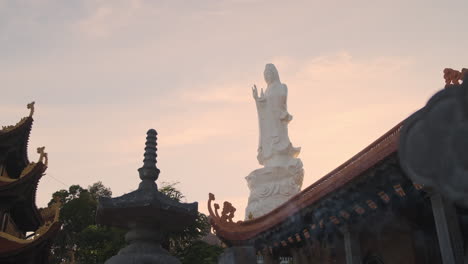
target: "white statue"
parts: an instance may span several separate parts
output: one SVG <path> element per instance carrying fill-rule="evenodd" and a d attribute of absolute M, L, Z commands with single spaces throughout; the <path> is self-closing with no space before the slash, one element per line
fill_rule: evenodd
<path fill-rule="evenodd" d="M 294 148 L 289 140 L 287 124 L 294 118 L 287 112 L 287 86 L 280 82 L 278 71 L 273 64 L 267 64 L 265 68 L 264 76 L 267 86 L 265 93 L 262 88 L 260 97 L 259 98 L 257 88 L 254 84 L 253 91 L 253 96 L 256 102 L 259 121 L 259 139 L 258 154 L 257 158 L 260 164 L 267 167 L 278 166 L 287 166 L 292 157 L 297 157 L 301 148 Z"/>
<path fill-rule="evenodd" d="M 278 71 L 273 64 L 267 64 L 265 68 L 264 76 L 267 86 L 265 93 L 262 88 L 259 97 L 256 85 L 252 89 L 257 108 L 259 123 L 259 142 L 257 158 L 260 164 L 266 167 L 254 171 L 246 177 L 251 192 L 248 205 L 246 211 L 246 219 L 258 217 L 267 213 L 283 203 L 293 195 L 299 192 L 302 185 L 303 176 L 304 172 L 302 166 L 302 162 L 297 157 L 300 152 L 300 148 L 293 147 L 288 136 L 288 123 L 292 120 L 292 116 L 287 112 L 287 86 L 280 82 Z"/>

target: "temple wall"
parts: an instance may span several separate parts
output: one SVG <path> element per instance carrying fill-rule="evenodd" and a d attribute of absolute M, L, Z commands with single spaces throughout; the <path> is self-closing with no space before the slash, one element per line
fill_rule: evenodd
<path fill-rule="evenodd" d="M 413 245 L 413 240 L 410 232 L 390 230 L 379 234 L 365 235 L 361 235 L 361 250 L 363 262 L 365 263 L 372 258 L 380 258 L 384 263 L 407 264 L 415 264 L 415 251 Z"/>
<path fill-rule="evenodd" d="M 418 223 L 411 223 L 405 218 L 401 216 L 396 216 L 392 219 L 388 219 L 388 221 L 381 224 L 375 225 L 378 221 L 368 223 L 369 228 L 362 230 L 359 235 L 361 251 L 361 257 L 364 264 L 368 263 L 371 259 L 379 259 L 386 264 L 407 264 L 422 263 L 426 264 L 437 263 L 441 263 L 438 247 L 437 238 L 437 234 L 429 230 L 423 230 L 418 227 Z"/>

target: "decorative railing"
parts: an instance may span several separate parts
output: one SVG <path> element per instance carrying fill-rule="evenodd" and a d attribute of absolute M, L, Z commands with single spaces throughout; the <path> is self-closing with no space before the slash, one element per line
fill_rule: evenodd
<path fill-rule="evenodd" d="M 291 257 L 280 257 L 279 260 L 279 264 L 293 264 L 293 258 Z M 261 256 L 257 256 L 257 264 L 262 264 L 264 263 L 264 259 L 263 256 L 259 255 Z"/>

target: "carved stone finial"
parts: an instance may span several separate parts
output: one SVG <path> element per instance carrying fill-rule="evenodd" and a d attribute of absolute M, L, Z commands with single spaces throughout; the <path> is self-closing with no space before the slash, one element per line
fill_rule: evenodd
<path fill-rule="evenodd" d="M 458 85 L 460 84 L 460 80 L 463 81 L 464 81 L 465 78 L 468 78 L 468 69 L 464 68 L 460 71 L 454 70 L 450 68 L 445 68 L 443 72 L 446 85 L 455 84 L 453 85 Z"/>
<path fill-rule="evenodd" d="M 463 68 L 461 71 L 461 78 L 464 83 L 466 79 L 467 83 L 468 81 L 468 70 L 467 68 Z"/>
<path fill-rule="evenodd" d="M 221 221 L 226 222 L 230 222 L 230 223 L 234 222 L 231 220 L 234 218 L 234 214 L 236 210 L 236 208 L 229 202 L 225 201 L 223 204 L 223 209 L 221 215 Z"/>
<path fill-rule="evenodd" d="M 32 117 L 34 113 L 35 107 L 34 109 L 35 103 L 34 101 L 30 103 L 28 105 L 27 103 L 27 108 L 31 110 L 30 111 L 29 117 Z"/>
<path fill-rule="evenodd" d="M 26 122 L 28 118 L 26 117 L 24 117 L 15 125 L 2 126 L 0 129 L 0 132 L 6 133 L 11 131 L 19 127 Z M 30 111 L 29 117 L 33 117 L 32 116 L 34 113 L 34 106 L 35 102 L 34 101 L 28 104 L 27 103 L 27 108 L 31 110 Z"/>
<path fill-rule="evenodd" d="M 157 148 L 157 133 L 155 129 L 151 129 L 147 132 L 145 152 L 144 155 L 143 166 L 138 170 L 142 181 L 139 186 L 139 189 L 148 189 L 157 188 L 156 181 L 159 175 L 160 171 L 156 166 L 157 160 L 156 162 L 157 152 L 156 154 Z"/>
<path fill-rule="evenodd" d="M 226 201 L 223 204 L 223 208 L 221 214 L 222 215 L 219 215 L 218 210 L 220 209 L 220 205 L 218 203 L 214 203 L 213 205 L 214 211 L 212 208 L 212 202 L 215 201 L 215 196 L 211 193 L 209 193 L 208 208 L 211 217 L 216 219 L 222 223 L 230 223 L 234 224 L 233 219 L 235 215 L 236 209 L 230 202 Z M 239 223 L 243 221 L 241 221 L 236 222 Z"/>
<path fill-rule="evenodd" d="M 45 147 L 44 146 L 42 147 L 38 147 L 37 149 L 37 153 L 40 154 L 39 161 L 37 162 L 42 162 L 47 168 L 48 164 L 48 154 L 44 151 Z"/>

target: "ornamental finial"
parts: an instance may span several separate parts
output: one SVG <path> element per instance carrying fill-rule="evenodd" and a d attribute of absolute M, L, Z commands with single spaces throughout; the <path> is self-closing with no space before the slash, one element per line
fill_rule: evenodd
<path fill-rule="evenodd" d="M 39 161 L 37 161 L 43 163 L 47 168 L 48 164 L 48 154 L 43 150 L 45 150 L 45 146 L 41 147 L 38 147 L 37 149 L 37 153 L 40 154 Z"/>
<path fill-rule="evenodd" d="M 452 84 L 455 85 L 459 85 L 460 83 L 460 81 L 464 81 L 466 77 L 467 79 L 468 77 L 468 69 L 466 68 L 464 68 L 460 71 L 455 70 L 450 68 L 445 68 L 443 72 L 444 74 L 444 78 L 447 86 L 448 85 Z"/>
<path fill-rule="evenodd" d="M 27 103 L 27 108 L 31 110 L 30 111 L 29 117 L 32 117 L 34 113 L 34 109 L 35 111 L 34 107 L 35 103 L 34 101 L 32 102 L 28 104 Z"/>
<path fill-rule="evenodd" d="M 159 175 L 160 171 L 156 166 L 157 148 L 156 149 L 157 143 L 157 133 L 155 129 L 150 129 L 147 133 L 145 151 L 144 155 L 143 166 L 138 170 L 142 181 L 139 186 L 139 189 L 150 189 L 157 188 L 156 181 Z"/>

